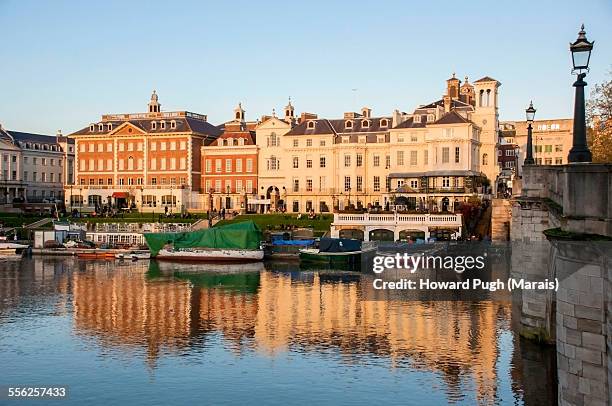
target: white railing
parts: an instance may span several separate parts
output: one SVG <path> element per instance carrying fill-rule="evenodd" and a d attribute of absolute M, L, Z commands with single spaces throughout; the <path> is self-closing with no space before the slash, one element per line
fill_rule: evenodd
<path fill-rule="evenodd" d="M 462 221 L 461 214 L 401 214 L 397 213 L 393 214 L 377 214 L 373 213 L 353 214 L 334 213 L 334 225 L 351 225 L 360 224 L 364 225 L 373 224 L 385 224 L 394 225 L 409 224 L 432 225 L 443 225 L 462 226 Z"/>

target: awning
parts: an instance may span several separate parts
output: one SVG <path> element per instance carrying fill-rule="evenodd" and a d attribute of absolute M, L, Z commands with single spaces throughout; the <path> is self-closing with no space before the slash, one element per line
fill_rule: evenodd
<path fill-rule="evenodd" d="M 127 199 L 129 195 L 128 194 L 127 192 L 113 192 L 112 197 L 115 198 L 120 198 Z"/>

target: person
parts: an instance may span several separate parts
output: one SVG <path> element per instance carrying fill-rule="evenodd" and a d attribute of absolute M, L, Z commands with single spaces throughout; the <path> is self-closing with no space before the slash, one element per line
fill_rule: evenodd
<path fill-rule="evenodd" d="M 225 208 L 222 208 L 221 211 L 221 218 L 224 219 L 225 219 Z"/>
<path fill-rule="evenodd" d="M 164 210 L 166 217 L 168 214 L 168 206 L 165 206 Z"/>

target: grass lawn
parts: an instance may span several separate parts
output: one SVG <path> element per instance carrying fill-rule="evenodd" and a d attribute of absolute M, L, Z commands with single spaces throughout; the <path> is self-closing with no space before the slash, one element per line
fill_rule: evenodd
<path fill-rule="evenodd" d="M 44 218 L 50 218 L 50 215 L 43 215 L 43 216 L 32 214 L 26 214 L 4 213 L 0 213 L 0 223 L 5 227 L 22 227 L 25 223 L 26 225 L 40 220 Z"/>
<path fill-rule="evenodd" d="M 313 228 L 315 232 L 319 235 L 330 230 L 330 225 L 333 220 L 333 214 L 317 215 L 316 219 L 312 220 L 308 219 L 306 215 L 302 215 L 301 219 L 297 220 L 297 214 L 249 214 L 247 215 L 240 215 L 231 220 L 223 220 L 216 224 L 221 225 L 248 220 L 252 220 L 263 230 L 269 230 L 280 229 L 280 225 L 290 225 L 302 228 Z"/>

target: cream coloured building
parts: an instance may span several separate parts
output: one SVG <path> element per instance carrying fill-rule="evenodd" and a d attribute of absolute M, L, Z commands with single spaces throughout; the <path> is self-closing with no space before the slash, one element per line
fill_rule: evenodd
<path fill-rule="evenodd" d="M 453 75 L 447 82 L 446 92 L 442 99 L 419 107 L 411 113 L 402 113 L 396 110 L 392 115 L 373 117 L 369 108 L 364 108 L 359 112 L 346 112 L 341 119 L 323 119 L 313 115 L 303 114 L 296 122 L 292 108 L 285 111 L 285 118 L 269 117 L 256 128 L 259 151 L 259 173 L 260 197 L 270 209 L 285 208 L 290 212 L 330 212 L 335 208 L 342 210 L 350 206 L 388 208 L 393 205 L 409 209 L 448 211 L 475 194 L 482 195 L 488 192 L 487 184 L 493 184 L 499 171 L 496 161 L 498 114 L 498 82 L 488 77 L 482 78 L 471 84 L 467 80 L 463 83 Z"/>

